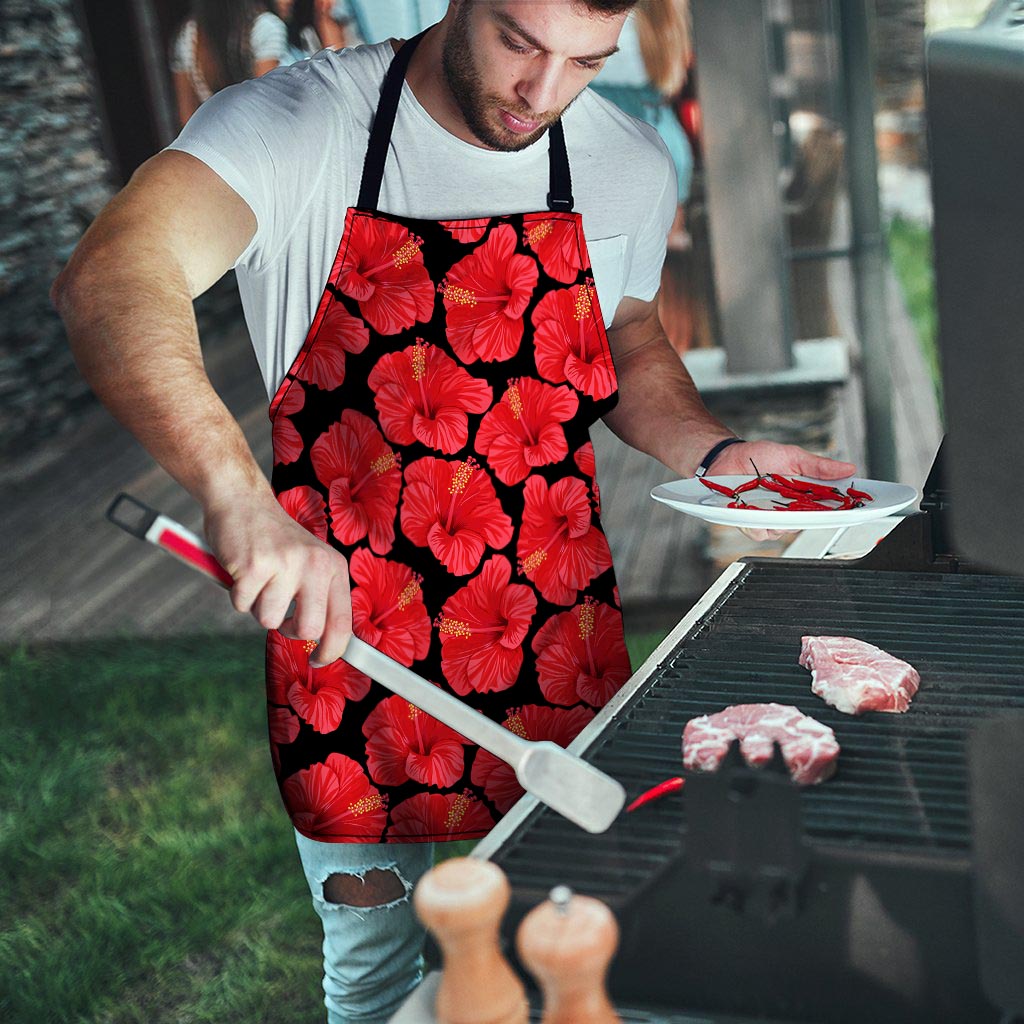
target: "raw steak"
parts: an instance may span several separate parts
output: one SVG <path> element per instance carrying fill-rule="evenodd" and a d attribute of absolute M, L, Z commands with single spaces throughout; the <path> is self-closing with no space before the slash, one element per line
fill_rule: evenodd
<path fill-rule="evenodd" d="M 799 664 L 812 672 L 811 691 L 841 712 L 856 715 L 866 711 L 905 712 L 918 688 L 921 677 L 912 666 L 865 642 L 847 637 L 803 636 Z"/>
<path fill-rule="evenodd" d="M 715 714 L 698 717 L 686 723 L 683 734 L 683 765 L 691 771 L 715 771 L 734 739 L 739 739 L 741 752 L 749 765 L 759 767 L 768 763 L 773 755 L 773 741 L 778 741 L 793 782 L 803 785 L 820 783 L 834 773 L 840 748 L 832 730 L 792 706 L 767 703 L 734 705 Z"/>

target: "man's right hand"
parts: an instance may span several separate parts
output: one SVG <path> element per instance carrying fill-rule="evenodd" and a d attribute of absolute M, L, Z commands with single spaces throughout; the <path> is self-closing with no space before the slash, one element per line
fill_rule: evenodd
<path fill-rule="evenodd" d="M 314 667 L 336 661 L 345 650 L 352 632 L 351 600 L 348 567 L 345 557 L 291 519 L 272 497 L 243 504 L 235 503 L 207 507 L 204 524 L 206 536 L 218 559 L 235 581 L 230 596 L 236 610 L 251 614 L 265 628 L 276 629 L 293 638 L 320 642 L 311 662 Z"/>

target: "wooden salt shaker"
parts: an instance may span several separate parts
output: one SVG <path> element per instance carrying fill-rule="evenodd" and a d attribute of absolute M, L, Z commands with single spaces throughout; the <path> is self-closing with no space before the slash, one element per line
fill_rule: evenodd
<path fill-rule="evenodd" d="M 522 921 L 517 936 L 517 950 L 522 961 L 537 980 L 544 995 L 543 1024 L 619 1024 L 620 1019 L 609 999 L 605 986 L 605 975 L 618 944 L 618 924 L 608 907 L 597 899 L 573 894 L 566 886 L 559 886 L 552 890 L 548 900 L 534 908 Z"/>
<path fill-rule="evenodd" d="M 443 862 L 422 877 L 414 892 L 414 906 L 419 918 L 435 937 L 443 953 L 443 971 L 436 998 L 435 1011 L 437 1024 L 527 1024 L 528 1005 L 524 987 L 500 951 L 498 933 L 501 919 L 509 903 L 510 886 L 502 870 L 490 862 L 469 858 L 455 858 Z"/>

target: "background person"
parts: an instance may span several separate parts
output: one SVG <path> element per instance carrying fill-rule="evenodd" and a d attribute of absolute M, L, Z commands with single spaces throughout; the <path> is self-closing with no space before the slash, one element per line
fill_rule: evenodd
<path fill-rule="evenodd" d="M 312 56 L 325 47 L 337 49 L 354 44 L 352 34 L 348 27 L 352 20 L 343 0 L 275 0 L 275 8 L 280 18 L 286 23 L 288 43 L 288 63 L 292 63 Z"/>
<path fill-rule="evenodd" d="M 180 124 L 184 125 L 200 105 L 223 88 L 262 75 L 288 61 L 288 34 L 284 22 L 267 8 L 266 0 L 194 0 L 189 18 L 185 21 L 174 40 L 170 65 L 174 86 Z"/>
<path fill-rule="evenodd" d="M 689 197 L 694 165 L 694 156 L 690 142 L 676 114 L 675 103 L 684 86 L 693 57 L 689 5 L 687 0 L 643 0 L 631 11 L 624 24 L 619 43 L 619 51 L 608 58 L 590 87 L 632 116 L 640 118 L 656 128 L 671 156 L 677 172 L 679 211 L 672 231 L 679 234 L 683 228 L 683 206 Z"/>

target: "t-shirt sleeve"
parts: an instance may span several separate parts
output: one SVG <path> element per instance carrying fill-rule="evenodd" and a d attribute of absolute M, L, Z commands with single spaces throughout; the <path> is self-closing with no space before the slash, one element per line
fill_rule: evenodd
<path fill-rule="evenodd" d="M 285 63 L 288 48 L 287 27 L 281 19 L 272 13 L 266 12 L 259 15 L 253 24 L 250 36 L 250 44 L 254 61 L 276 60 Z"/>
<path fill-rule="evenodd" d="M 205 163 L 248 204 L 256 219 L 258 229 L 236 263 L 256 273 L 272 261 L 280 252 L 320 183 L 328 157 L 340 143 L 337 133 L 343 129 L 344 111 L 336 104 L 327 104 L 305 62 L 222 90 L 200 106 L 168 149 L 186 152 Z"/>
<path fill-rule="evenodd" d="M 676 170 L 668 149 L 655 131 L 651 129 L 651 140 L 656 149 L 652 163 L 657 170 L 651 174 L 651 199 L 648 216 L 642 222 L 636 237 L 629 275 L 623 294 L 648 302 L 655 297 L 661 285 L 661 273 L 666 253 L 667 238 L 676 214 L 678 203 L 678 190 Z"/>

